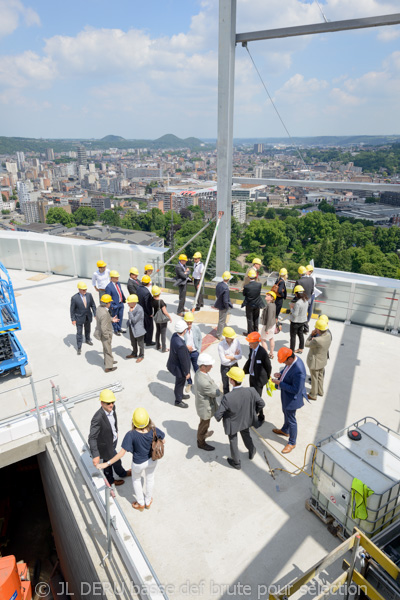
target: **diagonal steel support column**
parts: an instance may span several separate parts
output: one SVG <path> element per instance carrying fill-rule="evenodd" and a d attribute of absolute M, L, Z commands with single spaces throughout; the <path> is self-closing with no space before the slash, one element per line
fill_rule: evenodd
<path fill-rule="evenodd" d="M 216 250 L 216 275 L 221 276 L 224 270 L 229 270 L 230 262 L 231 216 L 232 161 L 233 145 L 234 82 L 235 62 L 236 14 L 236 0 L 219 0 L 219 50 L 218 73 L 218 130 L 217 153 L 217 174 L 218 178 L 217 195 L 217 212 L 224 212 L 217 235 Z"/>

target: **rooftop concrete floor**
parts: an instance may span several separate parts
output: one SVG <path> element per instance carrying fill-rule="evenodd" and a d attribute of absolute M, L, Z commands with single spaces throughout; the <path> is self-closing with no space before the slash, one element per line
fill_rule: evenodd
<path fill-rule="evenodd" d="M 35 381 L 53 374 L 63 396 L 73 396 L 119 380 L 125 388 L 116 397 L 121 442 L 124 433 L 130 429 L 133 410 L 138 406 L 145 406 L 156 424 L 166 432 L 165 458 L 157 466 L 153 505 L 150 511 L 138 512 L 132 509 L 132 486 L 130 481 L 117 488 L 117 495 L 142 546 L 172 600 L 196 597 L 204 600 L 234 597 L 265 598 L 266 588 L 257 586 L 283 585 L 306 570 L 340 543 L 317 517 L 305 509 L 304 502 L 310 495 L 311 480 L 304 473 L 295 477 L 279 472 L 275 481 L 270 475 L 263 454 L 265 450 L 272 467 L 294 470 L 280 452 L 285 442 L 271 432 L 272 428 L 283 425 L 279 392 L 266 400 L 266 421 L 258 431 L 278 452 L 271 450 L 253 433 L 258 454 L 249 462 L 241 439 L 242 471 L 233 470 L 227 463 L 229 445 L 221 423 L 212 422 L 214 452 L 205 452 L 198 449 L 196 443 L 197 417 L 192 394 L 187 411 L 174 408 L 173 378 L 166 369 L 167 356 L 151 348 L 145 350 L 145 359 L 141 364 L 123 358 L 131 351 L 128 336 L 115 337 L 113 347 L 119 370 L 104 374 L 100 342 L 94 340 L 94 347 L 83 345 L 83 355 L 77 356 L 75 346 L 75 331 L 69 319 L 69 299 L 76 291 L 76 279 L 53 275 L 40 281 L 29 280 L 33 273 L 11 270 L 22 326 L 18 336 L 28 354 Z M 331 321 L 333 340 L 325 382 L 326 397 L 305 405 L 297 414 L 299 429 L 297 448 L 288 456 L 296 465 L 302 466 L 307 446 L 368 415 L 397 431 L 400 427 L 399 376 L 398 370 L 399 338 L 377 330 Z M 29 388 L 0 395 L 0 419 L 33 405 Z M 94 399 L 75 405 L 73 415 L 86 438 L 88 433 L 91 417 L 98 408 L 98 400 Z M 230 323 L 238 333 L 242 333 L 246 323 L 243 310 L 235 306 Z M 50 384 L 45 381 L 37 385 L 40 405 L 51 401 Z M 1 380 L 1 393 L 25 382 L 20 377 L 9 375 Z M 207 350 L 217 361 L 210 375 L 220 383 L 218 352 L 216 342 Z M 289 343 L 288 326 L 286 321 L 282 333 L 276 337 L 276 349 Z M 177 296 L 164 294 L 171 316 L 176 320 Z M 200 325 L 203 334 L 209 333 L 212 326 Z M 241 337 L 244 356 L 248 352 L 246 340 Z M 129 468 L 129 455 L 124 456 L 124 467 Z M 280 366 L 274 358 L 273 373 Z M 225 587 L 237 585 L 228 592 Z"/>

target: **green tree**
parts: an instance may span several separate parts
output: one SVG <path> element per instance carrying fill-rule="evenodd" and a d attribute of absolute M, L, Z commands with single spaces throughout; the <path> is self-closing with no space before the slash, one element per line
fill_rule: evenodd
<path fill-rule="evenodd" d="M 53 207 L 48 210 L 46 217 L 46 223 L 49 224 L 57 224 L 55 223 L 61 224 L 68 228 L 74 227 L 76 224 L 72 215 L 66 212 L 63 208 L 59 207 Z"/>
<path fill-rule="evenodd" d="M 324 199 L 319 203 L 318 208 L 319 211 L 326 213 L 331 213 L 335 214 L 335 208 L 331 205 Z"/>
<path fill-rule="evenodd" d="M 77 225 L 92 226 L 97 219 L 97 213 L 94 208 L 84 207 L 79 207 L 73 214 L 74 219 Z"/>
<path fill-rule="evenodd" d="M 106 209 L 100 216 L 100 221 L 101 221 L 103 225 L 116 226 L 120 226 L 121 224 L 121 220 L 119 215 L 118 212 L 110 209 Z"/>

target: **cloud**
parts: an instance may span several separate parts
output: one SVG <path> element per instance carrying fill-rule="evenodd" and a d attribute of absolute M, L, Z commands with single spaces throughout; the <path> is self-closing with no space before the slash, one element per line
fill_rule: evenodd
<path fill-rule="evenodd" d="M 40 19 L 37 13 L 31 7 L 25 7 L 23 3 L 19 0 L 0 0 L 0 39 L 13 33 L 23 21 L 27 27 L 28 26 L 40 25 Z"/>
<path fill-rule="evenodd" d="M 387 27 L 381 30 L 378 34 L 377 39 L 384 42 L 390 42 L 400 37 L 400 29 L 393 26 L 389 27 Z"/>

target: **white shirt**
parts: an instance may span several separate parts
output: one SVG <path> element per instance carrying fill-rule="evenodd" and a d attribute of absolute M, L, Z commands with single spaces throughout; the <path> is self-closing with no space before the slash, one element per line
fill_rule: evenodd
<path fill-rule="evenodd" d="M 118 436 L 116 428 L 115 423 L 114 411 L 109 412 L 103 409 L 105 411 L 104 412 L 109 420 L 110 425 L 112 429 L 113 435 L 113 442 L 115 442 L 117 440 Z"/>
<path fill-rule="evenodd" d="M 258 344 L 258 346 L 253 350 L 252 357 L 250 364 L 250 369 L 249 374 L 252 376 L 254 376 L 254 367 L 256 359 L 256 355 L 258 350 L 260 346 L 260 344 Z"/>
<path fill-rule="evenodd" d="M 232 366 L 242 358 L 241 346 L 238 338 L 235 338 L 229 346 L 224 337 L 218 345 L 218 350 L 220 359 L 222 365 L 227 366 Z M 233 355 L 235 356 L 234 360 L 230 360 L 225 357 L 228 355 Z M 239 354 L 236 354 L 236 350 L 240 350 Z"/>
<path fill-rule="evenodd" d="M 106 268 L 104 272 L 100 274 L 99 270 L 98 270 L 93 273 L 92 280 L 92 285 L 98 289 L 105 290 L 106 287 L 110 281 L 110 276 L 109 278 L 110 270 Z"/>
<path fill-rule="evenodd" d="M 199 262 L 195 264 L 193 271 L 193 276 L 192 274 L 193 279 L 201 279 L 202 274 L 204 270 L 204 266 L 202 262 L 200 260 Z"/>
<path fill-rule="evenodd" d="M 189 328 L 188 328 L 185 335 L 186 335 L 186 345 L 189 346 L 190 346 L 195 350 L 193 334 L 193 330 L 192 327 L 189 331 Z"/>

